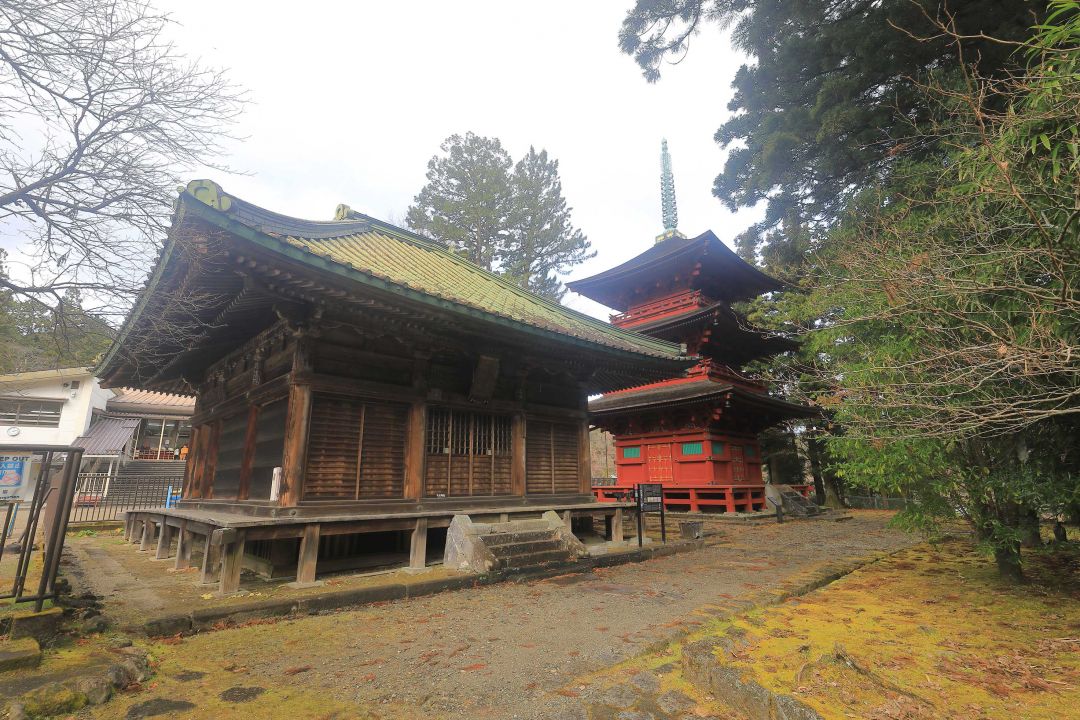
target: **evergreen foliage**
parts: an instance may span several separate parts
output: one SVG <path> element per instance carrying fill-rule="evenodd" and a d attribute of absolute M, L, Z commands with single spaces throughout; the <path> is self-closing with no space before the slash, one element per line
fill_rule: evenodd
<path fill-rule="evenodd" d="M 50 307 L 35 298 L 21 299 L 8 289 L 0 287 L 0 374 L 70 367 L 93 366 L 113 342 L 114 331 L 108 324 L 84 310 L 77 290 L 69 289 L 56 307 Z M 6 277 L 3 264 L 4 254 L 0 249 L 0 278 Z"/>
<path fill-rule="evenodd" d="M 807 339 L 801 352 L 770 368 L 787 391 L 829 408 L 831 421 L 809 431 L 811 447 L 827 448 L 824 466 L 849 483 L 909 497 L 914 502 L 899 520 L 927 530 L 960 515 L 968 520 L 1007 577 L 1021 577 L 1021 546 L 1038 544 L 1038 517 L 1080 514 L 1080 299 L 1075 292 L 1080 278 L 1080 159 L 1076 121 L 1080 98 L 1080 5 L 1074 0 L 998 3 L 922 0 L 780 2 L 776 0 L 641 0 L 624 23 L 622 41 L 653 80 L 664 58 L 682 52 L 704 21 L 733 22 L 735 43 L 754 57 L 735 77 L 734 115 L 717 133 L 717 141 L 733 148 L 713 191 L 732 208 L 766 203 L 766 218 L 738 239 L 740 254 L 801 285 L 807 292 L 777 294 L 754 305 L 751 320 L 777 328 L 802 330 Z"/>
<path fill-rule="evenodd" d="M 549 157 L 546 151 L 533 148 L 515 164 L 498 139 L 471 134 L 450 136 L 441 146 L 442 154 L 434 156 L 428 163 L 427 182 L 407 212 L 406 221 L 411 229 L 439 240 L 480 267 L 501 274 L 527 290 L 557 301 L 566 292 L 558 276 L 594 255 L 583 232 L 573 227 L 558 173 L 558 161 Z"/>

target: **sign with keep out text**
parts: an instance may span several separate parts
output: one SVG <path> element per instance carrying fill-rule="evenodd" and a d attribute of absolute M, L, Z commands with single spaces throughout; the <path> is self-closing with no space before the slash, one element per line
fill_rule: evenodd
<path fill-rule="evenodd" d="M 0 454 L 0 502 L 9 502 L 27 498 L 32 490 L 29 486 L 29 475 L 31 460 L 31 456 L 22 454 Z"/>

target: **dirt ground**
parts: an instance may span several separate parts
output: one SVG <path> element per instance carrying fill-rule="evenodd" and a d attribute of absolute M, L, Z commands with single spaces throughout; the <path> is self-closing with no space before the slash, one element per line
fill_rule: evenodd
<path fill-rule="evenodd" d="M 723 525 L 724 541 L 693 552 L 594 572 L 525 583 L 509 583 L 304 618 L 256 624 L 150 645 L 159 672 L 143 690 L 125 694 L 102 707 L 83 711 L 81 717 L 130 718 L 155 716 L 160 711 L 177 718 L 521 718 L 585 718 L 581 702 L 565 686 L 574 679 L 665 644 L 676 633 L 702 625 L 715 609 L 737 606 L 741 598 L 760 593 L 812 568 L 912 545 L 918 538 L 887 528 L 888 513 L 861 512 L 846 522 L 818 521 L 753 526 Z M 701 717 L 704 706 L 658 717 Z"/>

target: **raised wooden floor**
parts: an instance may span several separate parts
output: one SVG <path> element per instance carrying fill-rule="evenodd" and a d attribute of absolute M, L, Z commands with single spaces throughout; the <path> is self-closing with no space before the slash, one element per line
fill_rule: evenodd
<path fill-rule="evenodd" d="M 462 499 L 421 501 L 412 503 L 346 504 L 315 503 L 286 508 L 257 501 L 204 501 L 184 502 L 175 508 L 126 512 L 126 537 L 148 551 L 153 544 L 158 559 L 172 557 L 172 540 L 176 538 L 175 569 L 190 567 L 192 546 L 198 536 L 204 549 L 201 579 L 204 583 L 219 582 L 222 594 L 238 591 L 246 541 L 300 539 L 296 575 L 297 583 L 315 582 L 320 537 L 326 536 L 398 531 L 411 531 L 410 567 L 418 569 L 425 566 L 428 529 L 448 527 L 455 515 L 468 515 L 476 522 L 503 522 L 540 516 L 547 511 L 559 512 L 569 527 L 573 518 L 604 517 L 607 540 L 622 541 L 622 511 L 633 507 L 633 503 L 597 502 L 577 495 L 562 499 L 494 498 L 463 504 Z"/>

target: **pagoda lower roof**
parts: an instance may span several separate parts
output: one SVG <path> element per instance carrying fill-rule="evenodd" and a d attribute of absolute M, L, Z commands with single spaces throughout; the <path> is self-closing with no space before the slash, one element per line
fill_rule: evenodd
<path fill-rule="evenodd" d="M 769 411 L 771 414 L 788 418 L 808 418 L 821 414 L 818 408 L 791 402 L 732 383 L 706 378 L 685 382 L 653 384 L 610 393 L 589 401 L 589 415 L 600 417 L 646 412 L 652 410 L 691 405 L 720 403 L 730 399 L 737 400 L 741 406 Z"/>

